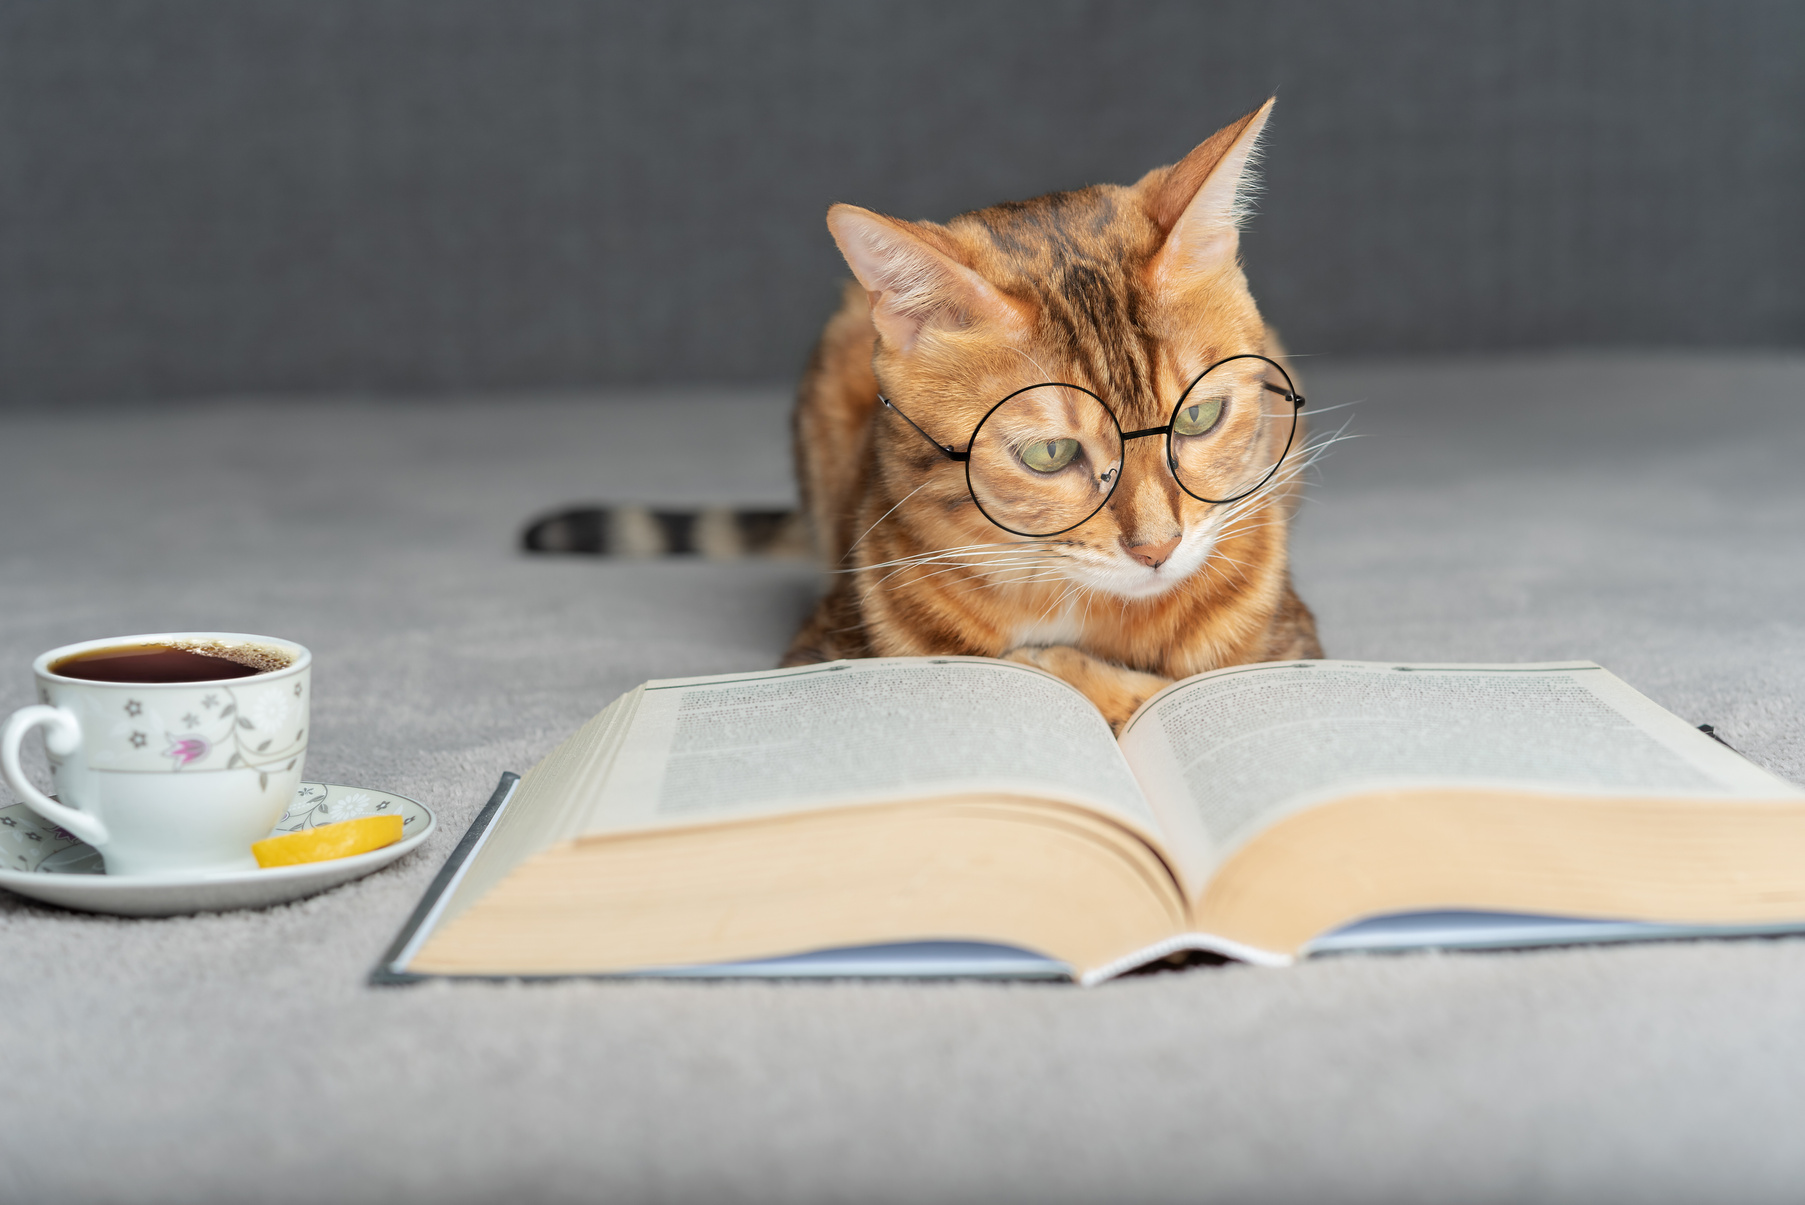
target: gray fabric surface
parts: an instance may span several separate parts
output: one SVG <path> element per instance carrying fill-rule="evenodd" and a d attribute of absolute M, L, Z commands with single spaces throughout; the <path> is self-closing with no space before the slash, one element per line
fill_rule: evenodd
<path fill-rule="evenodd" d="M 1057 0 L 923 0 L 913 3 L 549 0 L 0 0 L 0 406 L 112 397 L 176 398 L 250 391 L 435 391 L 793 377 L 835 299 L 843 269 L 822 222 L 835 200 L 925 219 L 1096 182 L 1131 182 L 1276 92 L 1266 192 L 1246 246 L 1255 290 L 1296 349 L 1352 354 L 1614 344 L 1802 345 L 1805 327 L 1805 7 L 1785 0 L 1367 0 Z"/>
<path fill-rule="evenodd" d="M 1796 1200 L 1803 1189 L 1805 940 L 1742 941 L 1500 954 L 1341 958 L 1276 972 L 1231 965 L 1151 975 L 1107 985 L 561 983 L 368 989 L 364 977 L 504 768 L 524 769 L 610 698 L 648 676 L 751 669 L 773 661 L 815 586 L 803 567 L 533 559 L 511 551 L 517 524 L 539 508 L 574 500 L 781 501 L 789 494 L 780 396 L 666 394 L 639 398 L 489 399 L 437 406 L 257 403 L 5 418 L 0 438 L 0 710 L 30 702 L 29 657 L 70 639 L 173 628 L 233 628 L 299 638 L 317 655 L 312 777 L 403 791 L 437 808 L 446 826 L 421 854 L 327 895 L 262 912 L 139 921 L 81 915 L 0 897 L 0 1000 L 8 1035 L 0 1109 L 0 1199 L 11 1201 L 981 1200 L 1580 1201 Z M 1307 367 L 1313 409 L 1356 400 L 1354 441 L 1329 458 L 1297 531 L 1296 573 L 1333 656 L 1436 659 L 1596 658 L 1687 719 L 1714 722 L 1755 760 L 1805 781 L 1805 610 L 1804 359 L 1574 358 Z"/>

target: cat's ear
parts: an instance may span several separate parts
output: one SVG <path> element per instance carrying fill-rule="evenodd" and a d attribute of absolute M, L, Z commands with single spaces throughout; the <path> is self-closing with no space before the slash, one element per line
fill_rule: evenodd
<path fill-rule="evenodd" d="M 929 327 L 959 328 L 991 320 L 1010 330 L 1021 324 L 1016 308 L 982 277 L 934 245 L 918 228 L 859 207 L 838 203 L 829 210 L 827 224 L 846 261 L 870 299 L 873 322 L 881 338 L 900 351 L 909 351 Z"/>
<path fill-rule="evenodd" d="M 1216 269 L 1237 254 L 1239 225 L 1246 212 L 1246 201 L 1254 186 L 1259 140 L 1276 99 L 1272 98 L 1258 109 L 1213 134 L 1157 180 L 1150 176 L 1144 204 L 1149 215 L 1167 234 L 1158 258 L 1157 271 L 1163 278 Z"/>

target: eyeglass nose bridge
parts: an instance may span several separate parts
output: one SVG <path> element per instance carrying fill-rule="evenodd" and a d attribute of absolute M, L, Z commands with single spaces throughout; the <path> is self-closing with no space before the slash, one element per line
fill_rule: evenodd
<path fill-rule="evenodd" d="M 1169 425 L 1128 432 L 1122 432 L 1119 437 L 1125 454 L 1127 442 L 1140 438 L 1156 436 L 1169 436 L 1171 429 Z M 1123 463 L 1119 461 L 1099 476 L 1101 481 L 1111 487 L 1112 495 L 1115 483 L 1123 468 Z M 1168 467 L 1171 467 L 1170 462 L 1171 458 L 1168 454 Z"/>

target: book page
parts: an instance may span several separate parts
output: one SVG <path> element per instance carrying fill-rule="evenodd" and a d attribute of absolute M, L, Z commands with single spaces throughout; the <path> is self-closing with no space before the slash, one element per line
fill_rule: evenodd
<path fill-rule="evenodd" d="M 1780 797 L 1801 792 L 1700 733 L 1592 663 L 1516 666 L 1447 666 L 1321 661 L 1238 667 L 1188 679 L 1154 697 L 1125 728 L 1121 744 L 1175 844 L 1190 891 L 1234 846 L 1295 809 L 1358 790 L 1434 784 L 1672 796 Z"/>
<path fill-rule="evenodd" d="M 1145 835 L 1157 835 L 1157 821 L 1103 719 L 1083 695 L 1057 679 L 1025 665 L 979 658 L 895 658 L 835 662 L 745 675 L 648 683 L 601 795 L 585 821 L 586 834 L 725 819 L 761 813 L 981 793 L 1004 793 L 1067 801 L 1108 813 Z"/>
<path fill-rule="evenodd" d="M 616 699 L 557 747 L 525 775 L 458 878 L 455 890 L 445 906 L 442 920 L 448 923 L 521 863 L 551 845 L 577 836 L 615 755 L 643 690 L 637 687 Z"/>

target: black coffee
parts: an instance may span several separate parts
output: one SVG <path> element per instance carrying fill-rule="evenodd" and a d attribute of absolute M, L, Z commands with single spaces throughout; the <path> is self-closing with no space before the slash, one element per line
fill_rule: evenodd
<path fill-rule="evenodd" d="M 52 663 L 48 669 L 57 675 L 84 680 L 123 683 L 194 683 L 242 678 L 286 668 L 292 661 L 286 654 L 266 647 L 199 644 L 187 647 L 158 644 L 112 646 L 74 654 Z"/>

